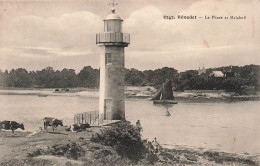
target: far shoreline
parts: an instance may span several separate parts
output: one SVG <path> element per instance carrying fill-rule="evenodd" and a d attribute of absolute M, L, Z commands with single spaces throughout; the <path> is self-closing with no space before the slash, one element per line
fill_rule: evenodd
<path fill-rule="evenodd" d="M 189 90 L 182 92 L 173 92 L 175 100 L 181 103 L 203 103 L 220 102 L 224 102 L 228 103 L 232 102 L 249 101 L 260 101 L 259 91 L 257 94 L 252 94 L 240 95 L 234 92 L 226 92 L 223 90 Z M 98 98 L 99 94 L 98 89 L 90 88 L 81 88 L 83 87 L 75 88 L 16 88 L 12 87 L 10 88 L 6 88 L 0 87 L 0 95 L 30 95 L 42 97 L 39 95 L 54 96 L 68 96 L 91 97 Z M 125 97 L 129 99 L 151 99 L 154 94 L 156 93 L 156 89 L 150 86 L 138 87 L 126 86 L 125 91 Z M 60 91 L 55 91 L 58 89 Z"/>

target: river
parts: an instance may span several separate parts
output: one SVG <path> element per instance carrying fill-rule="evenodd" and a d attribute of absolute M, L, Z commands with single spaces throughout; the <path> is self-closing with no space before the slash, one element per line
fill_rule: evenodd
<path fill-rule="evenodd" d="M 159 143 L 166 147 L 178 146 L 207 149 L 211 149 L 228 152 L 239 153 L 260 154 L 260 101 L 248 101 L 228 103 L 223 102 L 219 103 L 180 103 L 168 108 L 171 116 L 165 116 L 166 111 L 165 107 L 153 105 L 152 102 L 145 99 L 140 99 L 126 98 L 126 119 L 130 121 L 134 124 L 139 119 L 143 128 L 142 136 L 151 140 L 156 137 Z M 63 119 L 65 125 L 69 125 L 73 123 L 73 118 L 76 113 L 98 110 L 98 96 L 90 96 L 72 95 L 62 95 L 43 97 L 39 97 L 36 95 L 0 95 L 0 120 L 15 120 L 24 123 L 26 130 L 31 131 L 37 130 L 43 126 L 42 119 L 45 117 L 54 117 Z"/>

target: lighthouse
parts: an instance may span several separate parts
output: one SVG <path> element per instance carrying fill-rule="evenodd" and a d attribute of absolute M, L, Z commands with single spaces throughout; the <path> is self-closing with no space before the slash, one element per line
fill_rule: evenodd
<path fill-rule="evenodd" d="M 124 87 L 124 75 L 125 59 L 125 55 L 124 48 L 130 44 L 130 35 L 128 34 L 122 33 L 122 25 L 123 21 L 120 16 L 116 14 L 114 6 L 116 5 L 113 1 L 112 5 L 111 12 L 104 20 L 104 32 L 96 34 L 96 43 L 100 48 L 100 79 L 99 102 L 99 118 L 106 120 L 121 120 L 125 119 L 125 110 Z"/>

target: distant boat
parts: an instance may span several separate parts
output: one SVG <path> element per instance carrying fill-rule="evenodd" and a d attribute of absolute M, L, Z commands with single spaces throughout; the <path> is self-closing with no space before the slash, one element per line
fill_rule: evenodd
<path fill-rule="evenodd" d="M 49 95 L 45 94 L 38 94 L 38 97 L 47 97 Z"/>
<path fill-rule="evenodd" d="M 169 80 L 165 82 L 167 83 L 163 83 L 163 85 L 160 89 L 151 100 L 153 101 L 153 104 L 165 104 L 163 105 L 170 104 L 177 104 L 178 102 L 174 100 L 174 98 L 172 88 L 172 83 L 170 79 Z"/>

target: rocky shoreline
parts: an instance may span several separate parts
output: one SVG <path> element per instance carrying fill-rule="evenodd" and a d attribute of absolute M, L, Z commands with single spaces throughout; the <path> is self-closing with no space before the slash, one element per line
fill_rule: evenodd
<path fill-rule="evenodd" d="M 176 147 L 171 149 L 161 148 L 159 152 L 151 156 L 151 155 L 137 161 L 133 161 L 127 158 L 122 156 L 110 146 L 106 146 L 101 143 L 96 143 L 90 140 L 93 134 L 99 133 L 101 128 L 94 127 L 82 132 L 66 132 L 63 127 L 59 127 L 57 131 L 53 132 L 42 130 L 35 133 L 23 132 L 16 131 L 13 135 L 10 131 L 2 131 L 0 134 L 0 166 L 17 165 L 33 165 L 37 166 L 46 165 L 235 165 L 239 166 L 254 165 L 259 165 L 259 161 L 256 156 L 252 156 L 248 154 L 240 155 L 242 154 L 236 154 L 213 151 L 214 150 L 202 150 Z"/>

